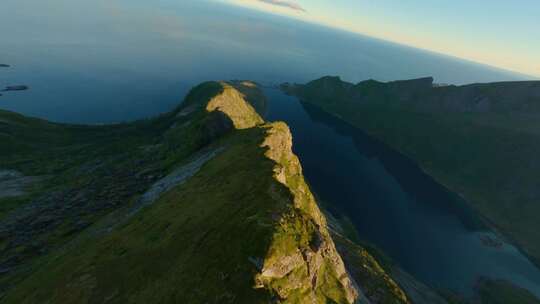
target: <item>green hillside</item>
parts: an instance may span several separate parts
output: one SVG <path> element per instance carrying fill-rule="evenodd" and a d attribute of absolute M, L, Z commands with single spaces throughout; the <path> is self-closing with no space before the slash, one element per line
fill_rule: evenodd
<path fill-rule="evenodd" d="M 325 218 L 304 180 L 299 160 L 292 152 L 292 135 L 284 123 L 265 123 L 256 110 L 264 112 L 265 98 L 252 82 L 208 82 L 194 88 L 179 108 L 156 118 L 118 125 L 82 126 L 57 124 L 8 112 L 0 113 L 0 164 L 0 183 L 13 191 L 0 192 L 1 218 L 0 285 L 1 303 L 351 303 L 376 293 L 371 285 L 357 285 L 349 275 L 329 233 Z M 394 282 L 384 303 L 406 303 L 406 297 Z M 386 276 L 381 268 L 376 275 Z"/>

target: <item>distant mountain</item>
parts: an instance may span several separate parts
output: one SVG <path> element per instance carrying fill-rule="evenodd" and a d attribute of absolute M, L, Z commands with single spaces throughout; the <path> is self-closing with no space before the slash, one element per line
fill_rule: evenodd
<path fill-rule="evenodd" d="M 57 124 L 4 111 L 0 112 L 0 302 L 5 303 L 351 303 L 410 303 L 403 291 L 362 247 L 351 242 L 335 228 L 331 232 L 354 269 L 346 269 L 333 241 L 326 220 L 304 180 L 299 160 L 292 152 L 292 136 L 286 124 L 280 122 L 267 123 L 258 115 L 265 109 L 265 98 L 253 82 L 206 82 L 194 88 L 176 110 L 155 118 L 117 125 L 90 126 Z"/>
<path fill-rule="evenodd" d="M 457 86 L 440 84 L 434 84 L 431 77 L 386 83 L 373 80 L 364 81 L 356 84 L 345 82 L 337 77 L 324 77 L 306 84 L 283 84 L 282 89 L 290 94 L 297 96 L 304 102 L 313 104 L 363 130 L 414 160 L 428 173 L 439 182 L 462 196 L 494 226 L 506 236 L 519 245 L 535 262 L 540 265 L 540 179 L 540 81 L 505 82 Z"/>
<path fill-rule="evenodd" d="M 344 107 L 346 103 L 352 103 L 362 106 L 371 104 L 379 106 L 383 105 L 393 107 L 420 111 L 441 112 L 505 113 L 540 113 L 540 81 L 503 82 L 482 84 L 473 84 L 460 86 L 441 84 L 434 84 L 434 79 L 430 77 L 408 80 L 386 82 L 381 82 L 374 80 L 363 81 L 356 84 L 345 82 L 338 77 L 327 76 L 311 82 L 305 85 L 286 85 L 282 86 L 289 92 L 298 95 L 306 100 L 313 100 L 330 104 L 340 102 Z"/>

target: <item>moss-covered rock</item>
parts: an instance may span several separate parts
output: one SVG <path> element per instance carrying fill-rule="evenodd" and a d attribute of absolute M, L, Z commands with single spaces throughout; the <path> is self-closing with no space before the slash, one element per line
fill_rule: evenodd
<path fill-rule="evenodd" d="M 264 126 L 267 135 L 262 146 L 269 148 L 264 154 L 275 162 L 274 170 L 274 178 L 289 189 L 292 199 L 291 205 L 286 207 L 286 212 L 281 214 L 268 251 L 263 260 L 261 272 L 257 277 L 258 285 L 268 289 L 277 294 L 280 299 L 288 303 L 326 303 L 330 300 L 336 303 L 353 303 L 358 295 L 328 232 L 326 222 L 303 178 L 301 166 L 298 159 L 292 152 L 292 136 L 286 124 L 279 122 Z"/>

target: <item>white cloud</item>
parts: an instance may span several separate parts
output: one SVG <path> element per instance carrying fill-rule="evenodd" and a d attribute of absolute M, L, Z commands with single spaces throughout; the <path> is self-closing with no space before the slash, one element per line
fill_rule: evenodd
<path fill-rule="evenodd" d="M 272 5 L 288 8 L 297 11 L 302 12 L 306 12 L 306 11 L 303 7 L 296 3 L 291 1 L 285 0 L 255 0 L 257 1 Z"/>

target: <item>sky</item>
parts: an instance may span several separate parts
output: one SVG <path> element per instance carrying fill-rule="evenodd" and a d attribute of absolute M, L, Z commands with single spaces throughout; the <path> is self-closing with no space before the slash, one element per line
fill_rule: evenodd
<path fill-rule="evenodd" d="M 540 78 L 540 0 L 406 0 L 264 0 L 216 0 L 221 2 L 248 7 L 276 14 L 284 15 L 310 22 L 321 24 L 428 50 L 502 68 Z"/>

